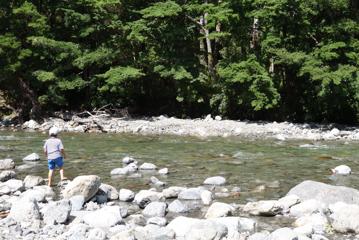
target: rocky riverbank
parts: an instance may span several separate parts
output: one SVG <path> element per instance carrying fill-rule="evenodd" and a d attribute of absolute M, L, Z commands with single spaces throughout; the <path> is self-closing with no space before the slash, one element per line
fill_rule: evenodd
<path fill-rule="evenodd" d="M 101 114 L 93 115 L 89 113 L 85 115 L 78 115 L 74 114 L 66 115 L 62 114 L 57 118 L 50 118 L 46 119 L 41 123 L 31 120 L 20 126 L 12 126 L 12 128 L 21 128 L 27 130 L 47 131 L 52 126 L 58 126 L 62 131 L 73 132 L 95 132 L 118 133 L 125 133 L 149 135 L 171 135 L 188 136 L 207 137 L 214 136 L 227 137 L 232 136 L 262 138 L 274 138 L 279 140 L 294 139 L 323 140 L 359 140 L 359 127 L 342 126 L 331 124 L 326 125 L 314 124 L 296 124 L 285 122 L 278 123 L 276 122 L 249 122 L 245 121 L 223 120 L 219 115 L 213 118 L 209 115 L 203 119 L 179 119 L 172 117 L 167 117 L 163 116 L 139 119 L 119 118 L 112 117 L 107 114 Z"/>
<path fill-rule="evenodd" d="M 172 240 L 176 239 L 187 240 L 325 240 L 359 239 L 359 228 L 359 191 L 348 187 L 334 186 L 312 181 L 305 181 L 292 188 L 286 195 L 279 199 L 250 202 L 240 205 L 234 201 L 228 204 L 220 201 L 225 195 L 240 198 L 240 189 L 226 189 L 227 182 L 224 177 L 215 176 L 204 179 L 202 186 L 188 188 L 181 186 L 168 186 L 159 179 L 169 173 L 168 169 L 159 169 L 153 163 L 139 163 L 133 158 L 127 157 L 123 159 L 123 166 L 114 169 L 108 174 L 129 176 L 141 171 L 148 171 L 154 174 L 150 179 L 151 189 L 144 189 L 137 192 L 124 188 L 118 189 L 105 183 L 96 175 L 79 176 L 71 181 L 62 182 L 52 188 L 44 185 L 46 181 L 42 177 L 29 175 L 22 180 L 16 179 L 15 164 L 12 159 L 0 160 L 0 239 L 42 239 L 145 240 Z M 270 230 L 262 228 L 262 218 L 285 218 L 285 224 L 274 227 Z M 60 195 L 55 194 L 54 190 L 59 190 Z M 222 198 L 216 198 L 220 192 Z"/>

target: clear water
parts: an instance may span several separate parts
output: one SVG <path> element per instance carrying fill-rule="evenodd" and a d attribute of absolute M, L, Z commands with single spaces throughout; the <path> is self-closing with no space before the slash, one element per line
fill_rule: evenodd
<path fill-rule="evenodd" d="M 233 138 L 209 138 L 203 139 L 192 137 L 164 136 L 148 136 L 109 134 L 82 134 L 64 133 L 60 136 L 63 141 L 67 154 L 65 161 L 65 167 L 66 175 L 70 178 L 74 178 L 79 175 L 95 174 L 101 177 L 102 182 L 110 184 L 118 188 L 128 188 L 135 191 L 149 188 L 148 181 L 153 174 L 170 186 L 199 186 L 207 177 L 219 175 L 224 176 L 227 180 L 227 188 L 240 187 L 243 193 L 237 200 L 244 203 L 248 198 L 259 199 L 275 199 L 283 196 L 292 187 L 304 180 L 314 180 L 332 184 L 359 188 L 359 158 L 358 142 L 343 142 L 339 141 L 327 142 L 293 141 L 285 141 Z M 20 179 L 29 174 L 47 177 L 47 163 L 42 152 L 43 141 L 47 138 L 46 134 L 31 132 L 1 132 L 0 134 L 0 158 L 11 158 L 15 160 L 17 165 L 28 164 L 29 168 L 17 172 Z M 167 167 L 171 173 L 167 176 L 159 176 L 154 172 L 142 172 L 141 176 L 111 177 L 110 172 L 113 168 L 122 167 L 122 158 L 129 155 L 139 160 L 139 165 L 145 162 L 150 162 L 156 164 L 158 168 Z M 352 168 L 353 174 L 347 177 L 333 178 L 330 174 L 329 169 L 341 164 L 346 164 Z M 22 161 L 23 157 L 33 152 L 37 153 L 43 158 L 38 162 L 30 164 Z M 260 192 L 255 189 L 262 185 L 266 185 L 265 189 Z M 59 178 L 57 173 L 55 180 Z"/>
<path fill-rule="evenodd" d="M 113 185 L 118 189 L 127 188 L 135 191 L 151 188 L 148 184 L 149 178 L 154 175 L 171 186 L 199 186 L 207 177 L 219 175 L 224 176 L 228 183 L 225 187 L 230 190 L 234 187 L 241 187 L 241 196 L 234 196 L 222 200 L 228 202 L 243 203 L 250 200 L 271 199 L 277 199 L 285 195 L 290 188 L 305 180 L 314 180 L 332 184 L 353 187 L 359 189 L 359 150 L 357 142 L 335 141 L 331 142 L 291 141 L 282 141 L 264 139 L 224 138 L 205 138 L 169 136 L 146 136 L 115 134 L 84 134 L 64 133 L 60 136 L 63 141 L 68 156 L 65 162 L 65 174 L 71 179 L 77 176 L 93 174 L 100 176 L 103 182 Z M 47 163 L 42 153 L 42 144 L 48 135 L 35 132 L 11 132 L 1 131 L 0 136 L 0 159 L 9 157 L 15 159 L 17 166 L 27 164 L 31 167 L 24 170 L 18 171 L 18 177 L 22 178 L 29 174 L 47 177 Z M 167 167 L 171 173 L 167 176 L 158 176 L 155 172 L 141 173 L 141 176 L 111 177 L 110 172 L 113 168 L 122 167 L 122 158 L 127 155 L 134 156 L 140 163 L 149 162 L 156 164 L 160 168 Z M 347 177 L 332 178 L 329 169 L 342 164 L 348 165 L 352 168 L 353 174 Z M 33 164 L 23 163 L 22 158 L 33 152 L 39 153 L 43 160 Z M 257 191 L 258 186 L 265 186 L 264 190 Z M 55 174 L 55 182 L 59 180 L 59 173 Z"/>

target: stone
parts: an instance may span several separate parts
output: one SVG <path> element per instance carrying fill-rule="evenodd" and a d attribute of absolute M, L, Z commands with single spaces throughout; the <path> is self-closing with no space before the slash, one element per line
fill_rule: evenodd
<path fill-rule="evenodd" d="M 162 190 L 162 192 L 163 196 L 167 199 L 172 198 L 177 198 L 180 192 L 186 189 L 187 188 L 181 187 L 173 186 L 168 188 Z"/>
<path fill-rule="evenodd" d="M 117 233 L 109 239 L 112 240 L 136 240 L 136 239 L 133 232 L 130 230 L 124 230 L 124 231 Z"/>
<path fill-rule="evenodd" d="M 151 217 L 164 217 L 166 213 L 167 204 L 163 202 L 151 202 L 144 208 L 143 212 L 142 212 L 144 216 Z"/>
<path fill-rule="evenodd" d="M 267 240 L 267 239 L 270 234 L 269 232 L 265 231 L 263 232 L 261 232 L 255 233 L 251 235 L 246 239 L 248 240 Z"/>
<path fill-rule="evenodd" d="M 37 203 L 35 200 L 25 199 L 19 199 L 19 200 L 13 203 L 10 211 L 9 216 L 10 217 L 19 223 L 26 224 L 33 222 L 35 220 L 40 220 L 41 215 L 40 214 L 39 208 Z"/>
<path fill-rule="evenodd" d="M 315 199 L 327 205 L 338 202 L 343 202 L 349 204 L 355 204 L 359 205 L 359 191 L 355 189 L 347 187 L 341 186 L 335 186 L 318 182 L 308 180 L 299 184 L 290 190 L 286 195 L 297 195 L 302 201 L 311 199 Z"/>
<path fill-rule="evenodd" d="M 168 209 L 169 212 L 180 213 L 184 213 L 189 212 L 189 210 L 187 206 L 185 205 L 180 201 L 176 199 L 177 200 L 175 200 L 171 203 L 169 204 Z"/>
<path fill-rule="evenodd" d="M 111 201 L 111 200 L 115 200 L 119 199 L 119 194 L 115 187 L 112 186 L 107 184 L 102 183 L 99 188 L 99 191 L 103 191 L 107 197 L 107 199 Z"/>
<path fill-rule="evenodd" d="M 122 161 L 124 164 L 129 164 L 135 162 L 135 159 L 133 157 L 127 156 L 123 158 Z"/>
<path fill-rule="evenodd" d="M 220 176 L 214 176 L 216 177 L 211 177 L 206 179 L 203 183 L 203 184 L 208 185 L 224 185 L 226 183 L 226 179 L 224 177 Z"/>
<path fill-rule="evenodd" d="M 126 189 L 120 189 L 119 194 L 119 200 L 122 201 L 129 202 L 133 201 L 134 197 L 135 197 L 135 193 L 133 191 Z"/>
<path fill-rule="evenodd" d="M 82 195 L 85 197 L 85 201 L 87 201 L 93 197 L 97 192 L 101 184 L 100 179 L 98 176 L 94 175 L 88 175 L 86 176 L 79 176 L 74 179 L 70 182 L 62 192 L 64 198 L 70 198 L 73 196 L 78 195 Z"/>
<path fill-rule="evenodd" d="M 228 230 L 226 226 L 220 223 L 217 223 L 213 221 L 207 220 L 202 220 L 198 222 L 191 225 L 188 231 L 185 235 L 185 239 L 188 240 L 218 240 L 222 239 L 227 236 Z"/>
<path fill-rule="evenodd" d="M 295 227 L 310 226 L 315 234 L 324 234 L 329 223 L 327 217 L 323 214 L 317 213 L 313 213 L 315 214 L 303 216 L 297 219 L 296 220 L 293 224 Z"/>
<path fill-rule="evenodd" d="M 282 209 L 281 205 L 277 202 L 279 201 L 271 200 L 261 200 L 263 201 L 253 202 L 249 202 L 244 206 L 243 211 L 246 212 L 247 212 L 252 215 L 270 216 L 274 216 L 280 213 L 281 213 Z"/>
<path fill-rule="evenodd" d="M 73 224 L 69 229 L 68 231 L 62 234 L 60 239 L 73 240 L 87 240 L 86 234 L 89 229 L 89 226 L 85 224 L 81 223 L 76 223 L 78 224 Z"/>
<path fill-rule="evenodd" d="M 134 230 L 134 235 L 136 240 L 147 240 L 151 239 L 156 240 L 170 240 L 174 239 L 175 235 L 173 231 L 163 227 L 157 226 L 159 225 L 150 224 L 143 227 L 136 227 Z"/>
<path fill-rule="evenodd" d="M 15 163 L 13 159 L 6 158 L 8 159 L 1 159 L 0 162 L 0 170 L 14 169 L 15 167 Z"/>
<path fill-rule="evenodd" d="M 216 115 L 214 119 L 217 121 L 221 121 L 222 119 L 222 117 L 218 115 L 217 116 Z"/>
<path fill-rule="evenodd" d="M 35 130 L 40 128 L 40 124 L 39 124 L 34 120 L 30 119 L 32 120 L 26 121 L 26 122 L 22 124 L 22 128 L 27 129 L 27 128 L 30 129 Z"/>
<path fill-rule="evenodd" d="M 359 212 L 359 205 L 349 204 L 348 204 L 341 202 L 337 202 L 337 203 L 329 205 L 329 209 L 331 213 L 329 216 L 330 221 L 332 226 L 335 231 L 342 233 L 349 233 L 353 232 L 357 234 L 359 233 L 359 220 L 358 216 Z"/>
<path fill-rule="evenodd" d="M 149 218 L 147 221 L 147 224 L 152 224 L 157 225 L 162 227 L 166 225 L 167 223 L 167 222 L 166 218 L 162 217 L 151 217 L 153 218 Z"/>
<path fill-rule="evenodd" d="M 330 240 L 324 236 L 317 234 L 312 234 L 311 239 L 314 240 Z"/>
<path fill-rule="evenodd" d="M 138 168 L 141 170 L 155 170 L 157 169 L 156 165 L 155 165 L 151 163 L 144 163 Z"/>
<path fill-rule="evenodd" d="M 99 210 L 94 211 L 87 214 L 83 217 L 84 222 L 92 227 L 104 228 L 108 228 L 116 225 L 122 222 L 121 212 L 120 211 L 120 207 L 116 206 L 112 206 L 108 207 L 105 207 Z"/>
<path fill-rule="evenodd" d="M 24 185 L 23 181 L 15 179 L 11 179 L 5 182 L 1 183 L 0 184 L 0 188 L 4 186 L 5 186 L 10 189 L 10 192 L 13 193 L 17 191 L 23 191 L 24 189 Z"/>
<path fill-rule="evenodd" d="M 201 189 L 197 188 L 189 188 L 182 191 L 178 194 L 178 199 L 187 200 L 201 200 Z"/>
<path fill-rule="evenodd" d="M 351 168 L 349 166 L 343 165 L 339 165 L 341 166 L 338 166 L 333 169 L 331 169 L 332 173 L 335 175 L 350 175 L 351 173 Z"/>
<path fill-rule="evenodd" d="M 163 168 L 159 170 L 158 173 L 162 175 L 167 175 L 169 173 L 168 168 Z"/>
<path fill-rule="evenodd" d="M 203 190 L 201 193 L 201 200 L 204 205 L 209 205 L 211 204 L 213 200 L 213 196 L 212 192 L 211 192 L 207 190 Z"/>
<path fill-rule="evenodd" d="M 42 177 L 38 176 L 27 175 L 24 180 L 24 182 L 25 188 L 30 189 L 28 188 L 33 188 L 35 186 L 41 185 L 45 183 L 44 179 Z"/>
<path fill-rule="evenodd" d="M 40 191 L 44 193 L 45 195 L 46 200 L 51 200 L 55 197 L 55 193 L 53 189 L 50 187 L 46 185 L 42 185 L 38 186 L 34 186 L 33 189 L 34 190 Z"/>
<path fill-rule="evenodd" d="M 43 219 L 45 223 L 49 225 L 60 224 L 66 223 L 70 215 L 71 209 L 71 204 L 69 200 L 59 200 L 61 201 L 52 202 L 48 203 L 45 207 L 41 209 L 41 213 L 43 214 Z"/>
<path fill-rule="evenodd" d="M 309 199 L 311 200 L 307 200 L 300 203 L 291 207 L 289 213 L 290 215 L 298 218 L 299 217 L 307 215 L 310 215 L 314 213 L 323 213 L 325 210 L 325 204 L 322 203 L 314 199 Z"/>
<path fill-rule="evenodd" d="M 156 178 L 157 177 L 151 176 L 150 180 L 151 184 L 155 185 L 157 187 L 163 187 L 167 184 L 163 182 Z"/>
<path fill-rule="evenodd" d="M 145 208 L 150 202 L 161 201 L 165 200 L 164 199 L 163 195 L 160 193 L 155 191 L 149 190 L 142 190 L 136 194 L 134 200 L 134 202 L 140 206 L 141 208 Z"/>
<path fill-rule="evenodd" d="M 289 228 L 281 228 L 272 232 L 266 239 L 267 240 L 298 240 L 297 234 L 291 229 Z"/>
<path fill-rule="evenodd" d="M 187 232 L 188 232 L 192 225 L 201 221 L 200 219 L 191 218 L 187 217 L 179 216 L 170 222 L 166 227 L 166 228 L 171 230 L 175 232 L 175 235 L 177 239 L 181 239 L 181 237 L 184 238 Z"/>
<path fill-rule="evenodd" d="M 205 216 L 205 218 L 213 218 L 224 217 L 232 215 L 235 210 L 231 205 L 224 203 L 219 202 L 215 202 L 209 207 Z"/>
<path fill-rule="evenodd" d="M 105 240 L 107 237 L 106 232 L 100 228 L 93 228 L 95 229 L 91 229 L 88 234 L 88 239 L 91 240 Z"/>
<path fill-rule="evenodd" d="M 0 174 L 0 182 L 4 182 L 8 180 L 13 179 L 16 177 L 16 173 L 14 171 L 10 170 L 4 170 L 6 171 L 2 171 Z"/>
<path fill-rule="evenodd" d="M 114 168 L 116 169 L 112 169 L 110 173 L 112 175 L 127 175 L 129 172 L 127 168 Z"/>
<path fill-rule="evenodd" d="M 299 203 L 300 203 L 300 198 L 298 196 L 294 195 L 288 195 L 279 199 L 277 204 L 280 206 L 281 206 L 283 214 L 284 213 L 288 213 L 291 207 Z"/>
<path fill-rule="evenodd" d="M 24 192 L 20 195 L 21 198 L 25 198 L 35 200 L 38 202 L 45 202 L 46 200 L 46 195 L 45 191 L 44 191 L 37 189 L 30 189 Z"/>
<path fill-rule="evenodd" d="M 145 226 L 146 224 L 146 219 L 143 215 L 139 214 L 133 214 L 135 215 L 131 215 L 125 220 L 127 220 L 127 224 L 134 225 Z"/>
<path fill-rule="evenodd" d="M 85 202 L 85 197 L 82 195 L 77 195 L 73 196 L 69 199 L 71 204 L 71 211 L 78 211 L 82 209 Z"/>
<path fill-rule="evenodd" d="M 254 232 L 255 226 L 256 228 L 256 223 L 254 220 L 241 218 L 242 217 L 221 217 L 219 218 L 215 218 L 211 219 L 211 221 L 225 225 L 228 231 L 227 235 L 227 239 L 240 239 L 240 232 Z M 248 227 L 242 226 L 242 223 L 246 224 L 246 220 L 247 222 L 252 221 L 253 225 L 250 228 L 248 223 L 247 226 Z"/>
<path fill-rule="evenodd" d="M 23 161 L 38 161 L 40 160 L 40 156 L 36 153 L 32 153 L 23 158 Z"/>

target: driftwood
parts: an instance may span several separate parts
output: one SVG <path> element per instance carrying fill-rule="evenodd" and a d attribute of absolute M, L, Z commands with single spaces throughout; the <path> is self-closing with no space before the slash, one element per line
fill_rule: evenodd
<path fill-rule="evenodd" d="M 9 211 L 4 211 L 0 212 L 0 218 L 5 218 L 9 215 Z"/>

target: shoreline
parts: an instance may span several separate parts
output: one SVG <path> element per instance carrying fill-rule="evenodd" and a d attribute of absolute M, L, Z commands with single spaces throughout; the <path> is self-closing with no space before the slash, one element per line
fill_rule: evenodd
<path fill-rule="evenodd" d="M 209 115 L 203 119 L 181 119 L 163 116 L 143 118 L 122 118 L 112 117 L 107 114 L 98 114 L 82 118 L 75 115 L 65 118 L 46 118 L 41 124 L 33 120 L 28 121 L 21 125 L 5 126 L 0 127 L 2 129 L 12 130 L 16 129 L 42 131 L 46 131 L 52 126 L 56 126 L 65 132 L 86 132 L 121 133 L 145 135 L 164 135 L 202 137 L 239 137 L 262 138 L 274 139 L 282 141 L 287 140 L 311 140 L 315 141 L 322 140 L 334 140 L 355 141 L 359 140 L 359 127 L 333 124 L 311 124 L 307 123 L 301 124 L 286 122 L 258 122 L 234 120 L 222 120 L 220 116 L 213 118 Z"/>

